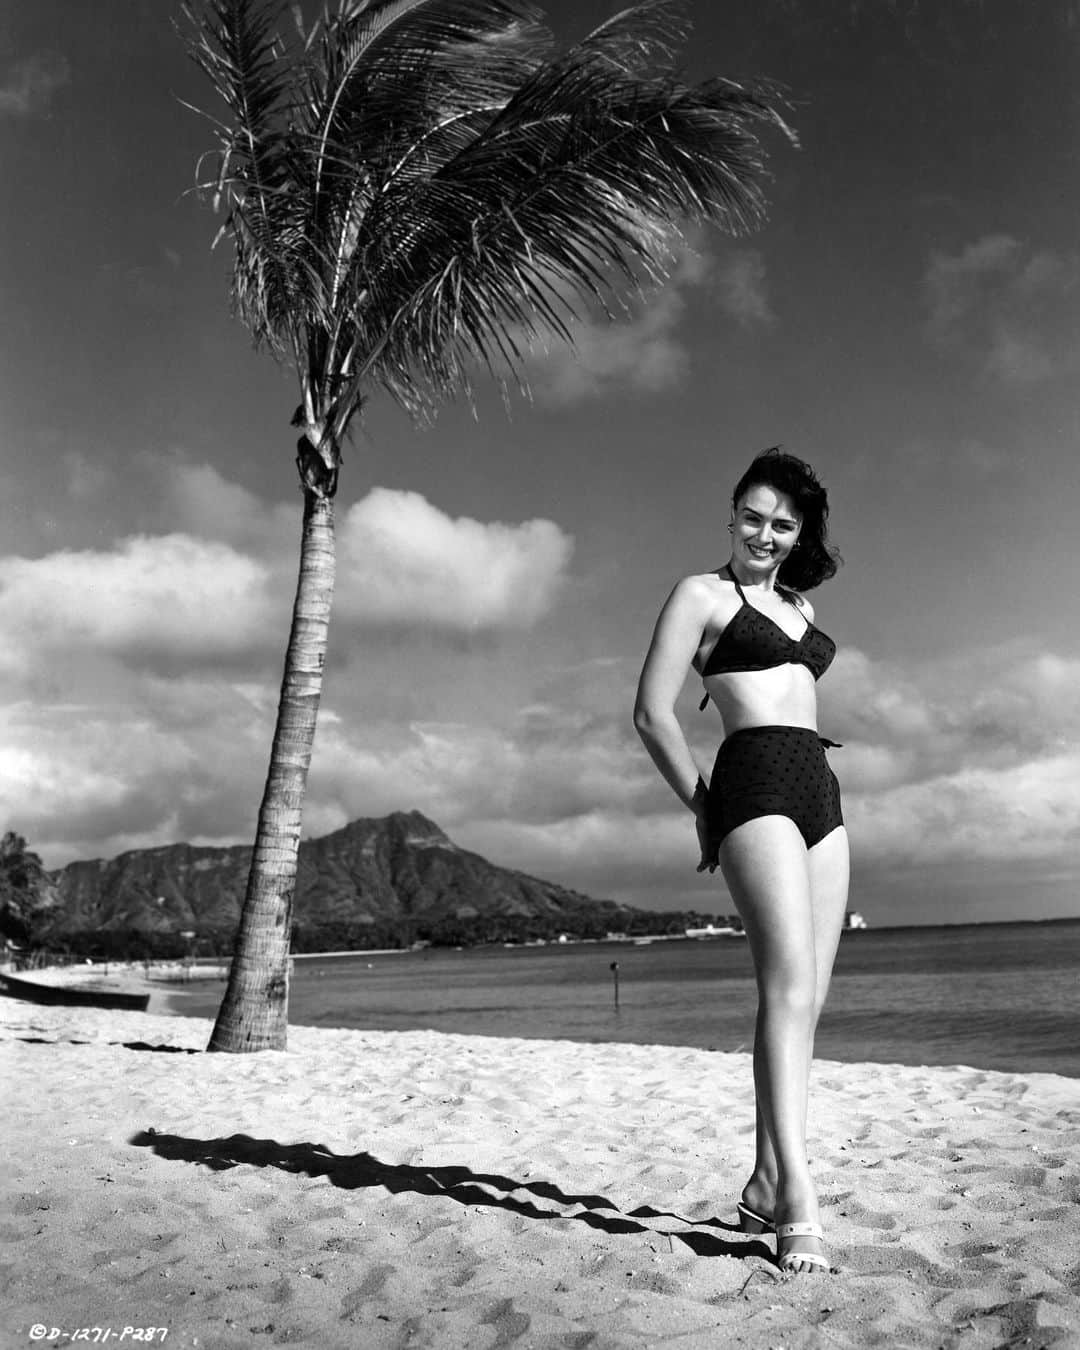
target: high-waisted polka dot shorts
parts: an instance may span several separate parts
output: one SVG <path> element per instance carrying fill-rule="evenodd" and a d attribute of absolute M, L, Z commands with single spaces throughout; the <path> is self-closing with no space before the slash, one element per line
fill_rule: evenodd
<path fill-rule="evenodd" d="M 768 815 L 783 815 L 795 821 L 809 849 L 843 823 L 838 780 L 825 759 L 825 746 L 837 744 L 820 738 L 815 731 L 787 726 L 762 726 L 737 731 L 723 741 L 717 753 L 706 801 L 710 851 L 715 850 L 730 831 L 750 820 Z"/>

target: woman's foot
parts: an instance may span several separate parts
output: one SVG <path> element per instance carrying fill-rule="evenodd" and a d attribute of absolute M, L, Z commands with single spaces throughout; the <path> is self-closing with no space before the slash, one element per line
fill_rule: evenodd
<path fill-rule="evenodd" d="M 778 1197 L 774 1212 L 777 1241 L 777 1262 L 782 1272 L 797 1274 L 815 1273 L 830 1268 L 825 1253 L 817 1201 L 813 1188 L 809 1185 Z"/>
<path fill-rule="evenodd" d="M 829 1269 L 829 1260 L 824 1256 L 822 1228 L 813 1222 L 794 1222 L 777 1224 L 777 1264 L 783 1273 L 801 1274 Z"/>

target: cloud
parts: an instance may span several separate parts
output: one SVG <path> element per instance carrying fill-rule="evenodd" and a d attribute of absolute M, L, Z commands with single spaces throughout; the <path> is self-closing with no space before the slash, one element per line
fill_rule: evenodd
<path fill-rule="evenodd" d="M 360 815 L 379 814 L 408 806 L 423 810 L 447 828 L 467 827 L 477 821 L 549 826 L 600 809 L 636 814 L 666 804 L 664 791 L 634 735 L 616 719 L 582 717 L 569 710 L 526 708 L 507 721 L 484 723 L 460 721 L 361 719 L 349 714 L 346 703 L 335 703 L 322 719 L 312 766 L 312 788 L 328 810 L 321 818 L 326 828 L 335 828 Z"/>
<path fill-rule="evenodd" d="M 224 545 L 177 534 L 155 537 L 135 536 L 108 550 L 59 551 L 38 559 L 0 558 L 0 626 L 21 638 L 8 652 L 19 663 L 47 655 L 87 648 L 137 661 L 142 657 L 191 653 L 205 660 L 223 657 L 260 646 L 270 618 L 266 566 Z"/>
<path fill-rule="evenodd" d="M 693 294 L 708 296 L 721 313 L 746 330 L 771 327 L 775 319 L 768 296 L 766 264 L 759 250 L 730 248 L 718 255 L 710 251 L 702 236 L 696 236 L 676 250 L 665 283 L 646 287 L 644 295 L 631 303 L 625 317 L 595 316 L 573 327 L 573 345 L 555 343 L 529 360 L 528 379 L 535 397 L 546 404 L 563 405 L 610 395 L 621 390 L 649 395 L 678 387 L 690 372 L 691 348 L 679 331 Z"/>
<path fill-rule="evenodd" d="M 1080 840 L 1080 708 L 1072 694 L 1080 677 L 1080 661 L 1049 653 L 1025 653 L 1019 644 L 954 661 L 928 664 L 908 675 L 851 648 L 838 656 L 822 698 L 821 723 L 845 747 L 829 755 L 844 791 L 844 811 L 864 880 L 870 886 L 877 870 L 900 866 L 912 871 L 951 863 L 995 868 L 1027 859 L 1066 864 L 1077 857 Z"/>
<path fill-rule="evenodd" d="M 229 843 L 248 837 L 260 794 L 277 704 L 277 683 L 295 579 L 299 511 L 296 504 L 268 503 L 211 468 L 177 459 L 147 469 L 157 489 L 147 513 L 184 526 L 169 533 L 135 535 L 103 548 L 63 549 L 37 557 L 0 557 L 0 622 L 11 637 L 0 654 L 0 789 L 0 811 L 40 844 L 51 862 L 180 839 Z M 451 517 L 416 494 L 376 488 L 341 517 L 338 578 L 331 635 L 338 672 L 347 672 L 350 649 L 364 650 L 366 679 L 354 696 L 351 677 L 342 679 L 344 707 L 324 706 L 316 758 L 324 786 L 312 795 L 309 826 L 329 828 L 357 815 L 433 803 L 445 817 L 454 791 L 475 799 L 485 763 L 511 763 L 488 735 L 445 730 L 437 723 L 372 722 L 356 709 L 379 700 L 373 657 L 389 669 L 395 643 L 443 642 L 462 669 L 474 669 L 498 651 L 496 643 L 463 652 L 458 637 L 520 631 L 537 622 L 555 602 L 572 552 L 572 541 L 550 520 L 515 524 Z M 70 487 L 76 497 L 101 492 L 101 480 L 73 458 Z M 383 709 L 417 708 L 423 688 L 406 699 L 384 698 Z"/>
<path fill-rule="evenodd" d="M 1080 255 L 1034 251 L 1010 235 L 991 233 L 970 244 L 954 255 L 934 252 L 923 277 L 928 314 L 927 337 L 940 350 L 969 357 L 983 377 L 1013 384 L 1027 384 L 1074 372 L 1080 367 L 1080 344 L 1076 336 L 1080 305 Z"/>
<path fill-rule="evenodd" d="M 60 550 L 38 558 L 0 557 L 0 625 L 20 637 L 0 652 L 0 670 L 32 678 L 41 665 L 76 656 L 113 657 L 130 668 L 150 665 L 175 671 L 250 660 L 253 672 L 283 644 L 295 579 L 299 510 L 265 502 L 209 467 L 175 462 L 164 469 L 164 498 L 159 512 L 187 526 L 183 531 L 129 537 L 105 549 Z M 376 488 L 346 512 L 340 523 L 334 626 L 346 636 L 367 629 L 473 634 L 525 629 L 535 624 L 554 605 L 572 553 L 572 540 L 553 522 L 541 519 L 512 524 L 450 517 L 416 493 Z M 79 461 L 71 464 L 71 492 L 98 491 Z"/>
<path fill-rule="evenodd" d="M 154 461 L 148 466 L 154 497 L 159 501 L 158 518 L 160 524 L 203 539 L 216 540 L 266 559 L 277 556 L 293 565 L 300 535 L 301 501 L 299 494 L 290 502 L 268 503 L 244 486 L 226 479 L 216 468 L 208 464 L 193 464 L 178 455 L 164 462 Z"/>
<path fill-rule="evenodd" d="M 319 833 L 339 828 L 358 815 L 377 815 L 408 806 L 419 808 L 445 828 L 457 843 L 501 863 L 600 897 L 630 898 L 647 906 L 680 869 L 693 882 L 696 863 L 692 822 L 685 812 L 670 806 L 670 796 L 624 717 L 583 713 L 573 707 L 531 704 L 505 725 L 414 721 L 404 727 L 384 723 L 376 728 L 339 716 L 321 728 L 311 773 L 312 808 L 305 815 L 305 828 Z"/>
<path fill-rule="evenodd" d="M 47 112 L 55 92 L 70 81 L 70 68 L 66 57 L 54 52 L 42 51 L 10 66 L 0 86 L 0 116 L 27 117 Z"/>
<path fill-rule="evenodd" d="M 471 632 L 531 626 L 550 609 L 563 582 L 573 547 L 571 539 L 552 521 L 537 519 L 514 525 L 446 515 L 417 493 L 376 488 L 348 511 L 340 527 L 342 588 L 338 603 L 345 616 L 355 621 Z"/>
<path fill-rule="evenodd" d="M 1012 270 L 1021 246 L 1016 239 L 1007 235 L 987 235 L 952 256 L 936 251 L 932 254 L 925 278 L 931 304 L 930 322 L 935 331 L 941 336 L 964 315 L 980 288 Z"/>
<path fill-rule="evenodd" d="M 620 389 L 650 395 L 679 385 L 689 370 L 690 350 L 677 332 L 687 307 L 687 294 L 702 288 L 710 273 L 711 259 L 703 249 L 682 248 L 673 262 L 669 278 L 663 285 L 647 288 L 645 296 L 630 305 L 628 318 L 593 317 L 573 326 L 573 346 L 554 342 L 547 351 L 537 351 L 529 360 L 527 375 L 534 396 L 541 402 L 561 406 L 608 395 Z"/>
<path fill-rule="evenodd" d="M 996 768 L 965 767 L 943 775 L 881 791 L 850 794 L 844 811 L 853 835 L 868 842 L 871 859 L 878 865 L 980 861 L 989 864 L 1029 859 L 1074 860 L 1080 847 L 1080 796 L 1075 788 L 1080 779 L 1080 750 Z"/>
<path fill-rule="evenodd" d="M 230 843 L 251 837 L 268 756 L 273 722 L 273 697 L 263 707 L 245 695 L 242 688 L 219 678 L 202 680 L 160 679 L 150 674 L 128 675 L 120 671 L 95 693 L 88 681 L 85 703 L 50 702 L 45 698 L 15 702 L 0 710 L 4 728 L 0 743 L 0 816 L 38 842 L 49 866 L 77 857 L 111 857 L 125 850 L 184 840 L 206 843 Z"/>
<path fill-rule="evenodd" d="M 979 480 L 995 479 L 1000 490 L 1004 488 L 1004 479 L 1022 471 L 1026 462 L 1025 452 L 1019 445 L 1008 448 L 972 436 L 956 435 L 934 440 L 918 437 L 902 440 L 886 455 L 875 445 L 863 447 L 847 462 L 846 473 L 849 482 L 871 483 L 876 490 L 910 490 L 970 484 L 973 478 Z"/>
<path fill-rule="evenodd" d="M 81 503 L 99 497 L 110 485 L 110 474 L 106 467 L 83 452 L 76 450 L 68 450 L 61 457 L 61 462 L 65 476 L 67 494 L 75 501 Z"/>
<path fill-rule="evenodd" d="M 722 310 L 745 328 L 772 326 L 775 319 L 768 297 L 766 282 L 766 265 L 761 252 L 753 249 L 733 249 L 718 265 L 713 282 L 713 289 L 717 296 Z"/>
<path fill-rule="evenodd" d="M 505 820 L 471 822 L 456 833 L 458 841 L 491 858 L 509 861 L 522 871 L 578 889 L 597 898 L 613 899 L 645 908 L 697 908 L 712 912 L 731 908 L 719 875 L 696 874 L 697 854 L 692 818 L 684 811 L 630 813 L 599 807 L 558 821 L 537 823 Z"/>
<path fill-rule="evenodd" d="M 676 289 L 658 292 L 632 319 L 596 320 L 580 324 L 573 329 L 573 346 L 556 346 L 547 355 L 534 357 L 528 377 L 533 394 L 541 403 L 564 405 L 601 397 L 617 388 L 652 395 L 680 384 L 689 367 L 688 349 L 674 334 L 686 305 Z"/>
<path fill-rule="evenodd" d="M 338 559 L 334 604 L 334 625 L 471 633 L 531 627 L 556 603 L 572 557 L 573 541 L 554 521 L 538 519 L 518 523 L 490 522 L 448 515 L 418 493 L 376 487 L 340 517 L 337 525 Z M 282 585 L 295 571 L 300 516 L 297 503 L 267 505 L 245 487 L 225 480 L 214 467 L 177 461 L 168 466 L 163 517 L 179 521 L 187 531 L 222 542 L 268 561 Z"/>
<path fill-rule="evenodd" d="M 1052 757 L 1080 740 L 1080 706 L 1070 693 L 1080 679 L 1080 662 L 1050 653 L 1029 653 L 1011 646 L 957 661 L 926 663 L 914 677 L 887 663 L 874 661 L 853 647 L 842 650 L 830 671 L 828 684 L 822 688 L 819 721 L 833 738 L 844 742 L 843 762 L 845 778 L 860 760 L 866 763 L 866 781 L 855 773 L 850 782 L 857 787 L 933 779 L 950 773 L 959 765 L 990 770 L 1005 769 L 1035 757 Z"/>

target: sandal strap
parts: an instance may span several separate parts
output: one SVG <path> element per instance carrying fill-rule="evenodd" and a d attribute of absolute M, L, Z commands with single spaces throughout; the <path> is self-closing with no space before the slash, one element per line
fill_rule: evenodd
<path fill-rule="evenodd" d="M 770 1217 L 756 1211 L 749 1206 L 741 1202 L 737 1202 L 737 1211 L 742 1214 L 755 1221 L 759 1222 L 768 1227 L 772 1227 L 774 1220 Z"/>
<path fill-rule="evenodd" d="M 830 1269 L 830 1263 L 827 1259 L 816 1254 L 799 1252 L 792 1252 L 784 1255 L 778 1263 L 781 1270 L 785 1270 L 799 1262 L 819 1266 L 826 1269 Z"/>
<path fill-rule="evenodd" d="M 794 1222 L 780 1225 L 776 1229 L 778 1238 L 799 1237 L 809 1237 L 823 1240 L 823 1230 L 819 1225 L 806 1222 Z"/>

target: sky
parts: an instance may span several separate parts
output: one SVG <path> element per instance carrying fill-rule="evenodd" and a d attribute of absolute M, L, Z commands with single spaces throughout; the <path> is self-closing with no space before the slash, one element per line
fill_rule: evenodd
<path fill-rule="evenodd" d="M 678 577 L 724 564 L 730 489 L 754 454 L 777 442 L 812 462 L 828 489 L 841 572 L 811 597 L 840 654 L 819 687 L 819 724 L 841 785 L 854 858 L 851 903 L 874 926 L 1080 915 L 1080 642 L 1076 626 L 1080 505 L 1080 17 L 1066 1 L 690 0 L 686 76 L 770 77 L 786 87 L 799 149 L 771 136 L 768 223 L 744 237 L 697 231 L 681 251 L 668 283 L 614 325 L 586 319 L 573 351 L 557 348 L 530 361 L 531 398 L 504 403 L 492 384 L 418 428 L 383 396 L 373 398 L 347 452 L 338 498 L 339 568 L 325 686 L 305 812 L 305 836 L 320 836 L 358 817 L 420 809 L 464 848 L 595 896 L 658 909 L 732 910 L 719 876 L 698 876 L 693 821 L 655 772 L 631 725 L 635 684 L 658 610 Z M 210 249 L 218 221 L 190 187 L 211 135 L 183 103 L 210 101 L 172 26 L 169 0 L 0 0 L 0 624 L 0 828 L 21 832 L 49 866 L 166 843 L 250 842 L 263 786 L 295 580 L 301 504 L 294 468 L 296 378 L 253 347 L 228 307 L 228 248 Z M 691 674 L 678 708 L 700 763 L 708 768 L 723 730 Z M 608 0 L 552 0 L 545 12 L 559 40 L 574 40 L 616 10 Z"/>

